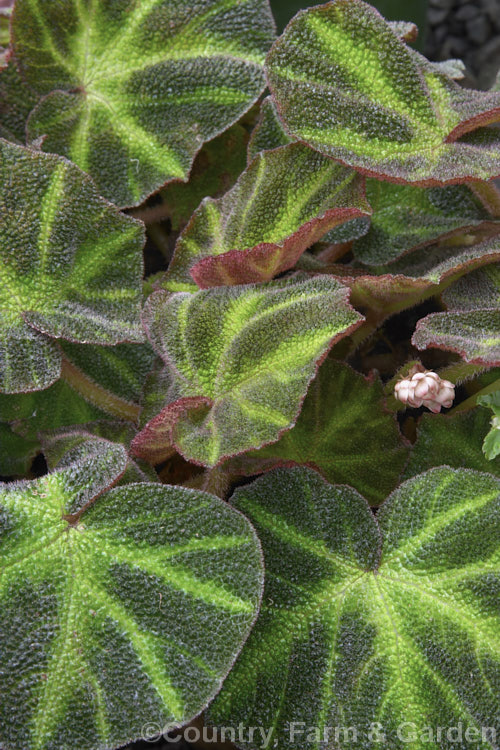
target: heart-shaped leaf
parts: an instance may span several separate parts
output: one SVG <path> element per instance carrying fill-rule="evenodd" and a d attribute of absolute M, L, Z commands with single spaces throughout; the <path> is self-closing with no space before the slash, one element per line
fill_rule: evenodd
<path fill-rule="evenodd" d="M 127 458 L 123 447 L 108 443 L 106 449 L 89 442 L 76 447 L 58 471 L 35 481 L 0 485 L 0 583 L 1 721 L 1 742 L 4 747 L 31 750 L 118 747 L 138 737 L 184 723 L 196 715 L 217 692 L 253 622 L 258 607 L 263 576 L 259 545 L 251 526 L 242 515 L 211 495 L 178 487 L 138 484 L 116 488 L 88 505 L 123 472 Z"/>
<path fill-rule="evenodd" d="M 144 323 L 152 345 L 167 365 L 170 383 L 165 395 L 166 406 L 131 443 L 136 455 L 156 463 L 171 455 L 173 445 L 187 460 L 213 467 L 225 458 L 276 440 L 294 424 L 308 386 L 315 374 L 318 364 L 335 341 L 358 326 L 363 319 L 347 302 L 348 291 L 340 283 L 325 275 L 311 279 L 298 275 L 290 279 L 266 284 L 216 288 L 195 294 L 156 292 L 148 299 L 144 313 Z"/>
<path fill-rule="evenodd" d="M 71 0 L 49 3 L 39 0 L 18 0 L 14 9 L 12 24 L 15 57 L 27 82 L 41 95 L 45 95 L 29 118 L 28 131 L 32 140 L 43 136 L 43 150 L 62 153 L 92 175 L 101 194 L 120 205 L 137 205 L 170 179 L 187 179 L 193 159 L 204 143 L 229 127 L 252 105 L 264 87 L 263 60 L 275 33 L 267 0 L 207 0 L 202 3 L 160 1 L 108 3 L 102 0 L 89 4 Z"/>
<path fill-rule="evenodd" d="M 334 360 L 327 360 L 320 368 L 318 374 L 309 389 L 296 424 L 275 443 L 232 460 L 229 466 L 248 475 L 257 474 L 278 466 L 299 464 L 315 468 L 330 482 L 349 484 L 364 495 L 372 504 L 379 504 L 395 486 L 408 456 L 408 446 L 404 443 L 393 416 L 385 411 L 382 385 L 380 381 L 365 378 L 346 365 Z"/>
<path fill-rule="evenodd" d="M 124 215 L 98 195 L 91 180 L 73 165 L 62 158 L 33 151 L 0 140 L 0 199 L 1 217 L 0 262 L 0 390 L 8 393 L 46 388 L 60 376 L 61 356 L 53 338 L 64 338 L 76 342 L 112 345 L 124 341 L 143 341 L 140 323 L 143 229 L 141 223 Z"/>
<path fill-rule="evenodd" d="M 500 136 L 496 130 L 459 142 L 458 138 L 474 129 L 500 119 L 500 94 L 495 92 L 477 92 L 462 88 L 418 53 L 408 47 L 375 9 L 360 0 L 334 0 L 299 13 L 271 49 L 266 64 L 269 84 L 287 132 L 318 150 L 366 173 L 380 176 L 393 181 L 435 185 L 472 179 L 487 179 L 500 174 Z"/>
<path fill-rule="evenodd" d="M 447 465 L 456 468 L 464 467 L 492 473 L 500 477 L 500 461 L 488 461 L 483 454 L 481 446 L 489 425 L 488 413 L 484 410 L 478 408 L 467 412 L 449 415 L 424 413 L 419 422 L 417 432 L 417 439 L 410 454 L 410 458 L 403 474 L 403 479 L 407 479 L 436 466 Z"/>
<path fill-rule="evenodd" d="M 461 355 L 466 362 L 495 366 L 500 366 L 500 272 L 497 266 L 487 266 L 465 277 L 449 288 L 443 296 L 451 311 L 443 313 L 433 313 L 419 321 L 412 338 L 412 343 L 419 349 L 430 347 L 454 351 Z"/>
<path fill-rule="evenodd" d="M 500 233 L 500 225 L 496 226 L 485 209 L 468 187 L 462 185 L 428 189 L 407 185 L 399 185 L 368 179 L 366 188 L 367 192 L 367 199 L 373 210 L 369 231 L 364 236 L 356 240 L 353 246 L 353 253 L 358 260 L 369 265 L 384 265 L 393 261 L 401 255 L 414 249 L 430 244 L 459 231 L 465 233 L 469 230 L 480 225 Z"/>
<path fill-rule="evenodd" d="M 203 201 L 177 242 L 175 254 L 163 285 L 171 291 L 192 289 L 192 279 L 202 288 L 224 285 L 265 281 L 294 266 L 300 255 L 329 229 L 351 218 L 371 213 L 364 197 L 364 181 L 357 173 L 340 165 L 301 144 L 290 144 L 269 152 L 259 154 L 230 191 L 219 200 L 207 199 Z"/>
<path fill-rule="evenodd" d="M 235 667 L 209 712 L 211 720 L 224 726 L 263 727 L 268 747 L 321 749 L 345 746 L 357 750 L 385 747 L 441 750 L 454 747 L 457 731 L 482 750 L 495 749 L 500 725 L 500 614 L 498 604 L 500 577 L 500 480 L 489 474 L 441 467 L 407 481 L 388 498 L 375 519 L 363 498 L 350 487 L 328 485 L 314 472 L 301 468 L 277 470 L 236 491 L 232 502 L 253 521 L 262 542 L 266 565 L 266 584 L 260 618 Z M 239 746 L 260 747 L 261 734 L 243 732 Z"/>

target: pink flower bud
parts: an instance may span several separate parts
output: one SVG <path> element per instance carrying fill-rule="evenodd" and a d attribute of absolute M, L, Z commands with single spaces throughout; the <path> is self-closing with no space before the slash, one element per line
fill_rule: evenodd
<path fill-rule="evenodd" d="M 413 374 L 411 378 L 400 381 L 395 385 L 395 397 L 410 407 L 417 408 L 423 405 L 434 413 L 439 413 L 442 406 L 449 408 L 453 402 L 455 393 L 453 384 L 447 380 L 441 380 L 438 374 L 430 371 L 428 372 L 418 372 Z"/>

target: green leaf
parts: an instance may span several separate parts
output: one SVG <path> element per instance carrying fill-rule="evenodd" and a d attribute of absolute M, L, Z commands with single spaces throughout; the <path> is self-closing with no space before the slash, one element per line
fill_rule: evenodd
<path fill-rule="evenodd" d="M 17 434 L 29 439 L 35 439 L 39 433 L 57 429 L 64 426 L 81 424 L 91 421 L 106 419 L 107 414 L 89 403 L 74 390 L 63 380 L 59 380 L 46 390 L 19 394 L 0 394 L 0 421 L 9 422 Z"/>
<path fill-rule="evenodd" d="M 329 229 L 351 218 L 368 214 L 371 210 L 365 200 L 363 177 L 300 144 L 290 144 L 275 150 L 259 154 L 229 192 L 221 198 L 204 200 L 179 238 L 174 257 L 163 285 L 172 292 L 193 289 L 192 279 L 202 288 L 224 285 L 265 281 L 294 266 L 300 255 Z"/>
<path fill-rule="evenodd" d="M 216 138 L 205 145 L 198 154 L 195 160 L 187 183 L 173 182 L 161 191 L 161 196 L 173 229 L 177 231 L 183 228 L 202 200 L 207 196 L 216 197 L 224 193 L 232 187 L 238 177 L 245 168 L 246 162 L 245 154 L 248 137 L 245 129 L 240 124 L 236 124 Z"/>
<path fill-rule="evenodd" d="M 453 281 L 475 269 L 500 260 L 500 237 L 496 236 L 471 245 L 446 245 L 430 247 L 423 252 L 417 251 L 404 256 L 391 264 L 377 268 L 379 275 L 366 275 L 366 269 L 357 269 L 341 264 L 327 266 L 323 271 L 328 270 L 351 289 L 351 301 L 357 307 L 368 308 L 385 317 L 391 314 L 410 307 L 437 293 Z"/>
<path fill-rule="evenodd" d="M 108 413 L 123 419 L 128 418 L 136 422 L 146 378 L 152 369 L 156 356 L 149 343 L 141 344 L 120 344 L 114 347 L 86 346 L 64 342 L 60 345 L 64 355 L 63 375 L 73 388 L 91 403 Z"/>
<path fill-rule="evenodd" d="M 47 3 L 42 0 L 18 0 L 12 22 L 15 57 L 26 80 L 40 95 L 45 95 L 29 118 L 28 133 L 31 140 L 43 137 L 43 150 L 63 154 L 93 176 L 100 193 L 121 206 L 137 205 L 169 180 L 187 180 L 194 157 L 204 143 L 222 132 L 246 112 L 264 88 L 263 61 L 275 33 L 267 0 L 208 0 L 200 4 L 159 0 L 81 3 L 76 0 Z"/>
<path fill-rule="evenodd" d="M 457 281 L 444 292 L 443 300 L 449 309 L 466 311 L 484 308 L 494 309 L 500 307 L 500 267 L 496 263 L 468 274 Z"/>
<path fill-rule="evenodd" d="M 437 185 L 469 179 L 487 179 L 500 174 L 500 139 L 498 133 L 491 129 L 486 138 L 458 141 L 461 136 L 478 127 L 500 119 L 500 93 L 464 90 L 443 72 L 405 44 L 375 9 L 360 0 L 336 0 L 298 13 L 271 49 L 266 65 L 269 84 L 287 133 L 321 152 L 361 171 L 398 182 L 410 182 L 425 185 Z"/>
<path fill-rule="evenodd" d="M 53 338 L 64 338 L 77 342 L 111 345 L 124 341 L 143 341 L 140 323 L 143 229 L 141 223 L 124 215 L 98 195 L 91 180 L 72 164 L 59 157 L 44 154 L 0 141 L 0 199 L 2 232 L 0 242 L 0 390 L 8 393 L 45 389 L 60 376 L 61 356 Z"/>
<path fill-rule="evenodd" d="M 460 280 L 446 291 L 442 298 L 452 310 L 448 312 L 431 314 L 419 321 L 412 338 L 412 343 L 419 349 L 433 347 L 457 352 L 467 362 L 492 366 L 500 366 L 500 270 L 494 265 L 476 271 Z"/>
<path fill-rule="evenodd" d="M 252 133 L 248 146 L 248 163 L 250 164 L 253 160 L 261 151 L 273 149 L 291 142 L 291 139 L 284 130 L 272 97 L 268 96 L 263 100 L 258 121 Z"/>
<path fill-rule="evenodd" d="M 477 403 L 482 406 L 488 407 L 492 410 L 494 415 L 490 422 L 490 429 L 483 442 L 483 452 L 487 459 L 491 461 L 500 455 L 500 390 L 496 392 L 482 396 L 477 399 Z M 500 464 L 497 460 L 496 464 L 497 468 Z"/>
<path fill-rule="evenodd" d="M 22 476 L 26 475 L 38 450 L 38 441 L 35 439 L 27 439 L 15 433 L 7 423 L 0 422 L 0 476 L 4 477 L 15 476 Z"/>
<path fill-rule="evenodd" d="M 187 459 L 206 466 L 215 466 L 228 457 L 277 440 L 282 432 L 293 426 L 308 386 L 321 360 L 335 341 L 357 327 L 363 318 L 348 305 L 346 288 L 328 276 L 318 276 L 312 279 L 299 275 L 292 278 L 266 284 L 216 288 L 194 294 L 157 292 L 148 299 L 144 313 L 145 328 L 153 346 L 168 367 L 170 384 L 165 393 L 165 408 L 151 420 L 131 444 L 136 455 L 156 464 L 171 455 L 174 447 Z"/>
<path fill-rule="evenodd" d="M 416 750 L 453 748 L 453 737 L 446 737 L 447 728 L 462 726 L 462 739 L 468 729 L 480 750 L 493 750 L 498 743 L 490 731 L 481 737 L 482 728 L 500 731 L 500 614 L 498 604 L 500 577 L 500 481 L 492 475 L 440 467 L 407 481 L 390 496 L 375 519 L 363 498 L 350 487 L 328 485 L 314 472 L 301 468 L 277 470 L 236 491 L 232 502 L 252 520 L 262 542 L 266 566 L 266 584 L 260 617 L 237 663 L 208 713 L 210 721 L 223 726 L 264 727 L 268 747 L 321 749 L 345 746 L 353 750 L 371 750 L 379 745 L 399 749 L 408 746 Z M 251 740 L 247 731 L 238 745 L 259 748 L 260 735 Z M 437 727 L 444 727 L 443 737 L 436 738 Z"/>
<path fill-rule="evenodd" d="M 95 454 L 88 443 L 78 447 L 59 470 L 36 481 L 0 485 L 1 570 L 0 647 L 3 658 L 1 679 L 1 742 L 4 747 L 32 750 L 67 750 L 71 748 L 115 748 L 144 735 L 152 725 L 162 729 L 180 725 L 195 716 L 216 693 L 248 633 L 258 608 L 263 576 L 259 544 L 250 525 L 242 515 L 211 495 L 178 487 L 138 484 L 113 489 L 88 506 L 88 502 L 104 491 L 124 469 L 127 455 L 122 447 L 110 444 Z"/>
<path fill-rule="evenodd" d="M 25 130 L 26 122 L 30 113 L 35 106 L 39 98 L 22 79 L 15 63 L 10 59 L 6 67 L 0 70 L 0 137 L 10 141 L 24 145 L 26 141 L 26 134 Z"/>
<path fill-rule="evenodd" d="M 488 461 L 483 454 L 481 447 L 484 436 L 488 428 L 488 415 L 483 409 L 474 409 L 465 413 L 451 414 L 423 414 L 419 422 L 417 432 L 417 439 L 411 452 L 409 461 L 403 474 L 403 479 L 407 479 L 436 466 L 447 465 L 454 468 L 467 468 L 494 474 L 500 478 L 500 461 L 492 462 Z"/>
<path fill-rule="evenodd" d="M 395 486 L 407 459 L 408 449 L 399 432 L 394 416 L 387 413 L 384 407 L 383 387 L 380 381 L 363 377 L 348 366 L 334 360 L 327 360 L 320 368 L 318 374 L 309 389 L 296 425 L 284 434 L 278 442 L 232 460 L 228 466 L 241 470 L 247 475 L 257 474 L 278 466 L 298 464 L 317 469 L 329 482 L 349 484 L 365 496 L 371 504 L 379 504 Z"/>
<path fill-rule="evenodd" d="M 495 227 L 491 217 L 468 187 L 462 185 L 428 189 L 407 185 L 399 185 L 367 179 L 367 199 L 373 210 L 369 231 L 353 244 L 353 255 L 360 261 L 369 265 L 383 265 L 389 263 L 408 251 L 430 244 L 458 232 L 464 233 L 473 228 L 485 224 L 500 233 L 500 227 Z"/>
<path fill-rule="evenodd" d="M 50 471 L 54 470 L 67 460 L 67 456 L 79 446 L 91 446 L 95 444 L 97 451 L 100 445 L 106 446 L 108 442 L 120 444 L 127 448 L 135 435 L 136 431 L 129 421 L 106 421 L 102 420 L 79 426 L 64 427 L 40 436 L 44 457 Z M 117 486 L 140 482 L 159 482 L 158 476 L 152 467 L 142 461 L 136 462 L 129 458 L 125 471 L 117 483 Z"/>

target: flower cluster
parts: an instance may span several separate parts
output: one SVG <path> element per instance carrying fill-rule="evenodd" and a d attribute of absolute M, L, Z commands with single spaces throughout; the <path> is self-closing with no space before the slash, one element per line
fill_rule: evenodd
<path fill-rule="evenodd" d="M 410 379 L 405 379 L 398 382 L 395 387 L 395 397 L 402 402 L 412 407 L 419 407 L 423 405 L 434 413 L 440 412 L 442 406 L 449 408 L 453 402 L 455 394 L 454 386 L 449 380 L 442 380 L 436 372 L 429 371 L 424 372 L 417 372 L 412 375 Z"/>

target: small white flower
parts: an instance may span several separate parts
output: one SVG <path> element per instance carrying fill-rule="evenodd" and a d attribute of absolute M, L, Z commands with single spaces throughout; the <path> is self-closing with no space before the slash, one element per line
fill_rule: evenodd
<path fill-rule="evenodd" d="M 418 371 L 409 378 L 399 381 L 395 386 L 394 392 L 397 399 L 411 407 L 417 408 L 423 405 L 434 413 L 439 413 L 442 407 L 449 408 L 453 402 L 455 394 L 454 390 L 454 386 L 450 381 L 441 379 L 437 373 L 430 371 Z"/>

